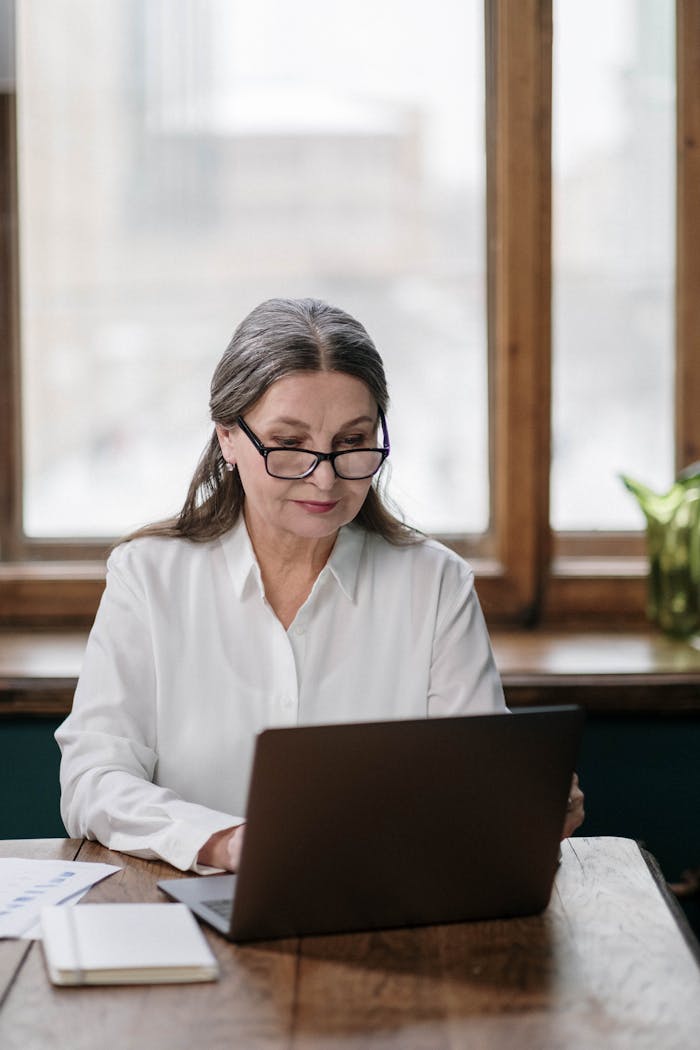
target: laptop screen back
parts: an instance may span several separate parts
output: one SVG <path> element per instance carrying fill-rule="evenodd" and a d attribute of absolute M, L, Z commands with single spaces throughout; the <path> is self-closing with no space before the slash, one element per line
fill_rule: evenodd
<path fill-rule="evenodd" d="M 533 914 L 546 907 L 551 891 L 568 793 L 582 731 L 583 711 L 573 707 L 521 709 L 512 714 L 271 729 L 259 735 L 249 791 L 246 838 L 237 882 L 230 937 L 241 940 Z"/>

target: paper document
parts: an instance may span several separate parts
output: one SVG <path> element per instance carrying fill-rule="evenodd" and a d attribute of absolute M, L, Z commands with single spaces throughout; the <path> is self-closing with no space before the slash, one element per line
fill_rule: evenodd
<path fill-rule="evenodd" d="M 31 860 L 19 858 L 0 858 L 0 938 L 23 938 L 39 936 L 38 927 L 41 910 L 45 906 L 77 901 L 90 887 L 121 868 L 117 866 L 99 863 L 53 860 Z"/>

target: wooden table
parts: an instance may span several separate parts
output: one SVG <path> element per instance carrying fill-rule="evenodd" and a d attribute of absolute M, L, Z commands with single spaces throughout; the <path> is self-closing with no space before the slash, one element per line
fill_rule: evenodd
<path fill-rule="evenodd" d="M 678 924 L 655 871 L 632 840 L 615 838 L 578 838 L 563 844 L 563 860 L 546 913 L 533 918 L 292 940 L 236 947 L 209 930 L 206 934 L 221 964 L 221 981 L 205 985 L 98 988 L 54 988 L 48 981 L 40 944 L 26 941 L 0 941 L 0 1046 L 5 1050 L 32 1050 L 36 1048 L 122 1050 L 216 1050 L 220 1048 L 392 1048 L 432 1050 L 492 1048 L 516 1050 L 650 1048 L 654 1050 L 689 1050 L 700 1045 L 700 970 L 692 942 Z M 124 868 L 92 889 L 89 900 L 163 900 L 155 880 L 174 873 L 167 865 L 133 859 L 78 840 L 19 840 L 0 843 L 0 855 L 108 861 Z"/>

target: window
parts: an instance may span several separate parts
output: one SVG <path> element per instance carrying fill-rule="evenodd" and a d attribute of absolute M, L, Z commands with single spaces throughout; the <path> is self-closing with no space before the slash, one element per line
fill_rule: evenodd
<path fill-rule="evenodd" d="M 641 4 L 634 0 L 590 0 L 585 4 L 556 0 L 553 15 L 553 334 L 553 412 L 551 502 L 552 525 L 557 531 L 638 529 L 640 513 L 619 481 L 618 472 L 629 474 L 664 492 L 674 478 L 673 388 L 675 205 L 675 23 L 671 4 Z"/>
<path fill-rule="evenodd" d="M 384 353 L 394 394 L 395 495 L 413 520 L 444 537 L 473 561 L 489 621 L 532 623 L 545 619 L 641 619 L 644 605 L 643 535 L 621 490 L 616 510 L 606 497 L 575 503 L 576 486 L 590 490 L 601 469 L 573 410 L 599 418 L 597 390 L 584 403 L 572 366 L 587 335 L 572 308 L 590 275 L 586 324 L 616 287 L 654 313 L 641 335 L 659 334 L 647 412 L 663 421 L 641 464 L 631 458 L 643 445 L 624 434 L 614 468 L 638 473 L 657 456 L 656 477 L 700 457 L 700 363 L 691 351 L 700 329 L 699 266 L 693 235 L 700 222 L 700 165 L 692 145 L 700 139 L 700 14 L 689 0 L 677 2 L 675 91 L 671 5 L 554 4 L 547 0 L 444 0 L 430 7 L 389 2 L 347 5 L 343 46 L 336 31 L 305 39 L 311 0 L 296 5 L 147 0 L 70 5 L 71 18 L 48 30 L 59 4 L 24 0 L 17 8 L 17 80 L 4 55 L 0 107 L 2 241 L 0 245 L 1 514 L 0 617 L 6 622 L 90 622 L 102 583 L 105 533 L 176 509 L 206 430 L 206 382 L 233 322 L 267 293 L 272 274 L 282 295 L 315 293 L 346 306 L 366 322 Z M 600 93 L 582 94 L 577 68 L 560 62 L 569 34 L 617 17 L 619 24 L 590 36 L 607 44 L 587 72 L 609 86 L 624 73 L 633 105 L 656 105 L 656 130 L 639 120 L 623 128 L 638 168 L 650 176 L 646 150 L 657 148 L 662 188 L 640 186 L 638 212 L 648 220 L 646 242 L 655 248 L 645 273 L 626 271 L 610 237 L 584 237 L 586 269 L 577 266 L 573 222 L 590 224 L 577 199 L 605 218 L 590 187 L 590 144 L 576 106 L 598 101 Z M 97 90 L 85 92 L 77 62 L 52 83 L 50 65 L 63 46 L 77 47 Z M 655 28 L 653 55 L 628 31 L 662 6 L 669 19 Z M 128 506 L 136 461 L 149 471 L 135 481 L 154 503 Z M 165 463 L 159 438 L 163 427 L 173 426 L 179 438 Z M 86 499 L 77 516 L 64 494 L 72 483 Z M 61 135 L 70 135 L 84 153 L 56 150 Z M 75 413 L 75 386 L 93 415 Z M 677 173 L 673 173 L 673 112 L 677 114 Z M 42 160 L 57 177 L 42 188 Z M 437 352 L 450 368 L 426 367 Z M 97 18 L 112 19 L 106 35 Z M 566 137 L 574 126 L 584 143 Z M 617 356 L 615 340 L 602 355 Z"/>
<path fill-rule="evenodd" d="M 349 309 L 368 326 L 385 357 L 392 395 L 392 486 L 397 500 L 426 532 L 481 532 L 488 524 L 485 274 L 483 12 L 478 0 L 437 0 L 431 11 L 396 0 L 361 0 L 335 6 L 331 33 L 322 0 L 250 3 L 246 0 L 150 0 L 133 4 L 118 0 L 26 0 L 17 7 L 17 138 L 25 533 L 33 539 L 114 536 L 177 510 L 210 429 L 207 412 L 209 378 L 234 326 L 258 302 L 274 294 L 315 295 Z M 450 372 L 463 391 L 461 398 L 447 396 L 443 377 Z"/>

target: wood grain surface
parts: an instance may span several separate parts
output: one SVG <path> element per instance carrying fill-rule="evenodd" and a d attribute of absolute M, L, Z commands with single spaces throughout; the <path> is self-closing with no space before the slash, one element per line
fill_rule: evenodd
<path fill-rule="evenodd" d="M 700 1028 L 700 970 L 635 842 L 623 838 L 583 838 L 566 841 L 550 905 L 542 915 L 521 919 L 289 940 L 236 947 L 212 931 L 205 932 L 222 968 L 221 981 L 207 985 L 116 988 L 55 988 L 48 982 L 40 943 L 0 941 L 0 1045 L 6 1050 L 109 1048 L 163 1050 L 198 1047 L 285 1048 L 400 1048 L 404 1050 L 455 1050 L 467 1047 L 590 1050 L 594 1047 L 687 1050 L 697 1047 Z M 113 854 L 94 843 L 24 840 L 0 844 L 0 856 L 73 857 L 119 863 L 123 869 L 91 890 L 89 900 L 164 900 L 155 885 L 158 878 L 175 874 L 167 865 Z"/>

